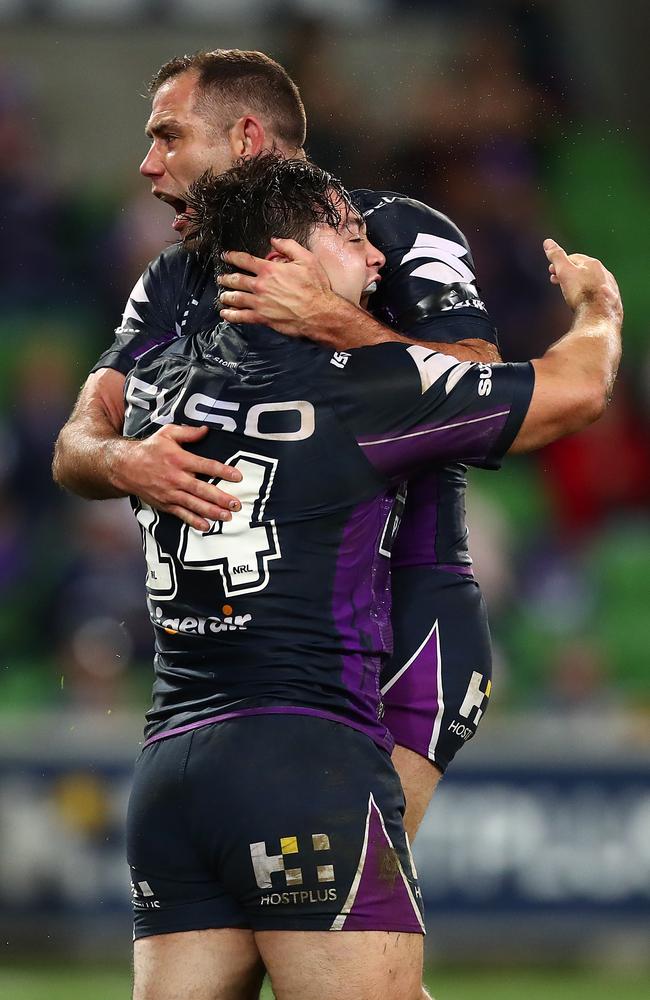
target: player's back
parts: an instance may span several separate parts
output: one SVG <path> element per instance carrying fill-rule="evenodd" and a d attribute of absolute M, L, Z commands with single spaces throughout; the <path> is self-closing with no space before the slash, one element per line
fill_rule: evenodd
<path fill-rule="evenodd" d="M 243 506 L 230 522 L 216 522 L 208 533 L 197 532 L 175 518 L 134 501 L 146 554 L 148 603 L 156 635 L 156 677 L 147 733 L 149 737 L 225 715 L 275 710 L 306 711 L 347 722 L 389 747 L 389 738 L 380 720 L 379 671 L 390 644 L 387 580 L 394 491 L 366 459 L 322 387 L 345 361 L 307 342 L 293 341 L 264 328 L 238 329 L 223 323 L 216 331 L 195 334 L 149 352 L 127 381 L 126 435 L 147 436 L 166 422 L 206 424 L 212 429 L 196 451 L 239 468 L 244 478 L 235 491 Z"/>

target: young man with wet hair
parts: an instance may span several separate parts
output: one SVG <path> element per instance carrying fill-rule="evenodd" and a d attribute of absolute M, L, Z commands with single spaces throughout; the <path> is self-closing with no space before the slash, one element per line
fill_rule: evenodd
<path fill-rule="evenodd" d="M 413 482 L 394 556 L 395 652 L 382 679 L 387 721 L 397 742 L 394 757 L 407 797 L 407 828 L 413 838 L 437 780 L 466 738 L 473 734 L 487 704 L 491 670 L 489 634 L 481 592 L 472 574 L 464 518 L 464 470 L 456 465 L 440 468 Z M 208 520 L 237 518 L 238 500 L 224 490 L 240 473 L 194 454 L 190 447 L 207 432 L 207 427 L 182 427 L 169 423 L 143 442 L 122 439 L 124 377 L 150 346 L 210 325 L 215 317 L 213 280 L 193 255 L 176 243 L 154 260 L 133 289 L 112 346 L 102 355 L 83 388 L 72 415 L 58 439 L 53 474 L 63 486 L 93 499 L 134 493 L 157 510 L 171 512 L 196 528 L 207 527 Z M 373 238 L 387 258 L 378 292 L 370 297 L 370 305 L 392 330 L 337 295 L 329 300 L 326 312 L 316 310 L 307 322 L 315 289 L 307 283 L 296 306 L 304 333 L 343 352 L 354 346 L 400 339 L 398 328 L 444 352 L 453 350 L 461 360 L 497 360 L 496 332 L 476 291 L 472 258 L 463 236 L 447 218 L 422 204 L 392 193 L 364 191 L 356 195 Z M 286 156 L 302 155 L 306 117 L 297 89 L 282 67 L 260 52 L 218 50 L 174 59 L 162 66 L 151 83 L 152 109 L 146 130 L 152 145 L 140 168 L 156 196 L 175 208 L 173 228 L 181 236 L 188 227 L 186 195 L 189 186 L 207 167 L 219 173 L 237 160 L 273 147 Z M 283 308 L 290 304 L 290 295 L 282 295 Z"/>
<path fill-rule="evenodd" d="M 399 483 L 438 462 L 456 459 L 495 468 L 506 451 L 528 451 L 595 420 L 604 408 L 620 353 L 621 306 L 615 281 L 598 261 L 565 252 L 548 240 L 551 275 L 576 313 L 571 331 L 536 363 L 512 365 L 467 363 L 420 346 L 391 342 L 344 354 L 262 327 L 219 324 L 149 349 L 126 378 L 125 434 L 142 442 L 169 423 L 210 428 L 194 449 L 202 459 L 242 469 L 240 518 L 198 530 L 133 498 L 147 561 L 148 605 L 156 636 L 154 696 L 129 808 L 128 847 L 135 898 L 135 999 L 143 1000 L 252 998 L 257 995 L 261 957 L 279 1000 L 414 999 L 421 997 L 422 925 L 419 890 L 403 825 L 403 795 L 389 755 L 393 741 L 383 721 L 379 678 L 390 640 L 388 567 L 399 511 Z M 209 273 L 223 274 L 225 248 L 237 242 L 254 268 L 261 254 L 281 268 L 305 251 L 314 257 L 332 293 L 354 306 L 377 285 L 384 255 L 368 241 L 364 221 L 337 180 L 306 161 L 261 155 L 220 176 L 209 174 L 190 189 L 196 251 Z"/>

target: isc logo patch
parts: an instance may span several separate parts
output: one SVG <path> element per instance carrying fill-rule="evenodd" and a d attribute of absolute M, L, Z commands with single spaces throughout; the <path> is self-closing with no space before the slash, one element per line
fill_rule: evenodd
<path fill-rule="evenodd" d="M 284 877 L 283 881 L 287 887 L 302 886 L 304 881 L 302 867 L 287 867 L 287 863 L 295 861 L 294 855 L 301 854 L 298 839 L 296 836 L 280 838 L 280 854 L 268 855 L 265 842 L 250 843 L 250 854 L 256 881 L 260 890 L 273 888 L 272 873 L 283 873 Z M 318 883 L 327 883 L 335 881 L 334 865 L 329 864 L 316 864 L 316 871 Z M 311 834 L 311 847 L 314 852 L 330 851 L 329 837 L 325 834 Z"/>

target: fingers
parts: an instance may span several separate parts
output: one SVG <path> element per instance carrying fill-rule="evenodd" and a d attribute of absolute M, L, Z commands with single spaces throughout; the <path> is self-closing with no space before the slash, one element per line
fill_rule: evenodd
<path fill-rule="evenodd" d="M 224 260 L 239 271 L 246 271 L 251 273 L 257 275 L 262 267 L 267 263 L 266 259 L 257 257 L 243 251 L 227 251 L 222 255 Z"/>
<path fill-rule="evenodd" d="M 161 436 L 165 436 L 170 438 L 177 443 L 185 443 L 200 440 L 207 432 L 208 428 L 206 425 L 194 426 L 187 425 L 167 424 L 157 432 Z"/>
<path fill-rule="evenodd" d="M 171 505 L 163 509 L 180 519 L 181 521 L 200 532 L 207 532 L 211 527 L 210 522 L 200 517 L 179 505 Z"/>
<path fill-rule="evenodd" d="M 307 260 L 312 259 L 313 254 L 303 246 L 294 240 L 283 238 L 272 238 L 271 243 L 274 249 L 290 260 Z"/>
<path fill-rule="evenodd" d="M 543 247 L 549 263 L 549 272 L 551 284 L 558 285 L 562 284 L 558 276 L 557 270 L 572 262 L 572 259 L 568 257 L 563 248 L 554 239 L 546 238 L 543 243 Z"/>
<path fill-rule="evenodd" d="M 240 502 L 219 490 L 213 484 L 208 484 L 189 478 L 187 490 L 179 489 L 172 494 L 169 503 L 159 505 L 162 510 L 174 514 L 186 523 L 201 531 L 207 531 L 215 521 L 221 522 L 230 521 L 233 515 L 241 510 Z"/>
<path fill-rule="evenodd" d="M 555 241 L 549 238 L 546 238 L 543 243 L 543 248 L 548 259 L 554 266 L 568 260 L 567 254 L 561 246 Z"/>
<path fill-rule="evenodd" d="M 215 521 L 225 522 L 231 520 L 232 515 L 226 511 L 219 511 L 215 516 L 204 517 L 192 509 L 192 502 L 190 497 L 186 502 L 181 494 L 180 503 L 161 506 L 160 509 L 179 518 L 182 521 L 198 531 L 203 532 L 209 531 Z"/>
<path fill-rule="evenodd" d="M 183 450 L 182 455 L 184 470 L 195 475 L 203 475 L 211 479 L 221 479 L 231 482 L 239 482 L 242 478 L 241 472 L 237 469 L 215 460 L 204 458 Z M 197 426 L 169 424 L 156 433 L 171 439 L 178 444 L 189 443 L 203 438 L 208 430 L 206 425 Z"/>
<path fill-rule="evenodd" d="M 253 276 L 242 274 L 238 272 L 218 275 L 217 282 L 221 287 L 249 292 L 255 292 L 256 288 L 256 280 Z"/>
<path fill-rule="evenodd" d="M 237 513 L 241 508 L 241 503 L 237 498 L 223 491 L 213 483 L 207 483 L 202 480 L 189 477 L 185 488 L 187 493 L 201 501 L 205 505 L 200 510 L 201 515 L 215 520 L 219 512 L 226 510 Z"/>
<path fill-rule="evenodd" d="M 250 309 L 242 309 L 227 308 L 219 310 L 221 318 L 227 322 L 234 324 L 245 324 L 266 325 L 264 318 Z"/>
<path fill-rule="evenodd" d="M 223 291 L 220 296 L 220 302 L 225 308 L 252 309 L 255 301 L 255 296 L 249 292 L 241 291 Z"/>

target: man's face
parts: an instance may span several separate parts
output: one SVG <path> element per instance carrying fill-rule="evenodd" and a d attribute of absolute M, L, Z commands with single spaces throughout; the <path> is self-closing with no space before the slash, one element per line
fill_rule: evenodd
<path fill-rule="evenodd" d="M 336 293 L 354 305 L 365 304 L 369 295 L 376 291 L 376 285 L 381 279 L 378 272 L 385 263 L 385 256 L 367 240 L 366 227 L 362 217 L 354 212 L 349 212 L 344 205 L 341 210 L 342 221 L 338 231 L 325 224 L 317 226 L 310 239 L 308 248 L 317 258 L 328 275 L 332 288 Z"/>
<path fill-rule="evenodd" d="M 186 208 L 185 195 L 189 185 L 209 168 L 219 174 L 234 165 L 236 157 L 225 128 L 219 129 L 219 122 L 214 122 L 213 127 L 194 109 L 198 79 L 198 75 L 192 70 L 171 78 L 157 90 L 153 100 L 151 114 L 146 127 L 146 134 L 151 140 L 151 147 L 140 167 L 140 172 L 152 182 L 152 194 L 173 206 L 176 211 L 173 227 L 181 236 L 190 225 L 184 216 Z"/>

